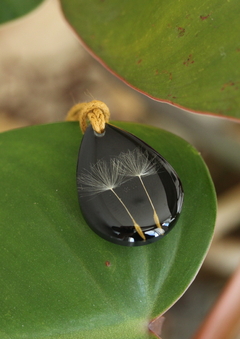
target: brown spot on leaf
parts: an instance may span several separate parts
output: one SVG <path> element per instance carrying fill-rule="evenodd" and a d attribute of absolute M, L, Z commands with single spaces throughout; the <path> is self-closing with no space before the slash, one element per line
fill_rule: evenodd
<path fill-rule="evenodd" d="M 200 18 L 202 21 L 208 19 L 210 15 L 209 13 L 208 15 L 204 16 L 202 16 L 204 15 L 200 16 Z"/>
<path fill-rule="evenodd" d="M 185 28 L 181 27 L 177 27 L 178 33 L 178 37 L 180 37 L 184 36 L 185 32 Z"/>
<path fill-rule="evenodd" d="M 137 64 L 140 64 L 142 61 L 142 59 L 139 59 L 137 62 Z"/>
<path fill-rule="evenodd" d="M 171 95 L 173 94 L 168 94 L 168 97 L 171 99 L 176 99 L 176 96 Z"/>
<path fill-rule="evenodd" d="M 165 74 L 169 76 L 169 80 L 172 80 L 172 73 L 166 70 L 164 70 L 159 73 L 161 74 Z"/>
<path fill-rule="evenodd" d="M 155 75 L 158 75 L 159 73 L 159 71 L 157 69 L 155 72 Z"/>
<path fill-rule="evenodd" d="M 186 59 L 183 63 L 183 65 L 188 66 L 191 64 L 195 63 L 194 62 L 192 55 L 193 54 L 190 54 L 187 59 L 187 61 Z"/>
<path fill-rule="evenodd" d="M 235 89 L 235 90 L 239 90 L 238 89 L 237 83 L 239 82 L 236 83 L 231 81 L 226 83 L 221 87 L 221 91 L 224 91 L 225 89 L 230 87 L 231 89 L 231 87 Z"/>
<path fill-rule="evenodd" d="M 110 261 L 106 261 L 105 263 L 105 267 L 106 265 L 107 267 L 111 266 L 111 265 Z"/>

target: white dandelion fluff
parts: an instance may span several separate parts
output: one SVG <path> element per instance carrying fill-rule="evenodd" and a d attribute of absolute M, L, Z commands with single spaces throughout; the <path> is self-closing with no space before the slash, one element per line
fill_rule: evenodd
<path fill-rule="evenodd" d="M 131 214 L 127 207 L 115 191 L 114 189 L 118 187 L 128 179 L 120 173 L 120 169 L 121 165 L 118 159 L 111 159 L 109 164 L 103 160 L 98 160 L 96 164 L 90 166 L 90 171 L 82 172 L 78 178 L 78 184 L 80 185 L 80 189 L 85 193 L 96 194 L 102 193 L 109 190 L 112 192 L 124 208 L 127 213 L 131 219 L 136 230 L 141 237 L 145 240 L 147 240 L 141 228 L 137 223 Z"/>
<path fill-rule="evenodd" d="M 121 164 L 119 170 L 122 175 L 136 177 L 134 176 L 143 177 L 153 175 L 157 173 L 157 164 L 155 158 L 154 158 L 150 160 L 147 153 L 142 151 L 138 148 L 136 148 L 132 151 L 128 150 L 128 152 L 120 154 L 119 158 L 118 158 Z"/>
<path fill-rule="evenodd" d="M 120 174 L 119 169 L 119 162 L 115 159 L 111 159 L 109 164 L 103 160 L 98 160 L 96 164 L 90 166 L 90 171 L 86 171 L 81 173 L 78 178 L 78 184 L 80 185 L 80 189 L 86 193 L 95 194 L 101 193 L 105 191 L 114 189 L 122 184 L 126 179 Z"/>
<path fill-rule="evenodd" d="M 138 177 L 147 196 L 150 204 L 153 210 L 153 215 L 154 221 L 157 227 L 161 229 L 162 233 L 164 233 L 154 206 L 150 196 L 142 179 L 144 177 L 152 175 L 157 174 L 157 168 L 158 164 L 155 158 L 149 159 L 147 152 L 144 152 L 137 148 L 132 151 L 129 150 L 125 153 L 121 153 L 118 159 L 120 163 L 119 169 L 119 173 L 123 176 L 134 177 Z"/>

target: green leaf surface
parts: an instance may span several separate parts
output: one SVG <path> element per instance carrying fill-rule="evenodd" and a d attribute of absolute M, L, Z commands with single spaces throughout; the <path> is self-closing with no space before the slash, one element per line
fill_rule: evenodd
<path fill-rule="evenodd" d="M 107 1 L 92 0 L 91 4 L 84 0 L 61 0 L 63 11 L 67 19 L 91 51 L 113 72 L 117 74 L 126 82 L 140 91 L 158 100 L 166 101 L 190 110 L 235 118 L 240 118 L 240 37 L 239 0 L 205 0 L 164 1 L 154 0 L 115 0 Z"/>
<path fill-rule="evenodd" d="M 26 14 L 34 9 L 40 4 L 44 1 L 42 0 L 1 0 L 0 9 L 0 24 L 8 22 L 8 21 L 16 19 Z"/>
<path fill-rule="evenodd" d="M 79 209 L 75 179 L 76 165 L 81 135 L 78 123 L 68 122 L 24 128 L 0 134 L 0 175 L 1 179 L 0 206 L 0 335 L 1 339 L 84 339 L 88 338 L 109 339 L 145 339 L 152 336 L 148 330 L 149 321 L 165 311 L 182 295 L 195 276 L 203 260 L 212 237 L 216 211 L 216 201 L 213 185 L 207 169 L 200 155 L 191 145 L 171 133 L 149 126 L 125 123 L 115 124 L 134 134 L 152 146 L 172 164 L 182 180 L 185 196 L 182 214 L 173 230 L 165 237 L 153 244 L 137 247 L 127 247 L 113 244 L 97 236 L 86 224 Z"/>

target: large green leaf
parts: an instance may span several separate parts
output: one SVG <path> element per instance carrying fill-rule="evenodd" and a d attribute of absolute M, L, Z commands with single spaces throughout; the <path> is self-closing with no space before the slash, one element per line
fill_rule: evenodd
<path fill-rule="evenodd" d="M 240 118 L 240 46 L 239 37 L 240 33 L 239 6 L 239 0 L 205 0 L 186 0 L 182 1 L 170 0 L 118 0 L 104 1 L 94 0 L 90 2 L 83 0 L 60 0 L 65 15 L 67 19 L 93 53 L 115 73 L 132 86 L 152 97 L 178 105 L 194 111 L 209 112 L 229 117 Z"/>
<path fill-rule="evenodd" d="M 32 10 L 36 7 L 41 3 L 44 1 L 42 0 L 1 0 L 0 9 L 0 24 L 7 22 L 11 20 L 17 19 L 17 18 L 26 14 Z"/>
<path fill-rule="evenodd" d="M 216 210 L 215 192 L 208 171 L 198 152 L 184 140 L 165 131 L 142 125 L 123 123 L 116 124 L 133 133 L 148 143 L 162 154 L 174 167 L 182 180 L 185 196 L 182 214 L 173 230 L 165 237 L 156 243 L 139 247 L 128 247 L 112 244 L 97 236 L 85 223 L 79 209 L 75 181 L 75 170 L 81 134 L 78 123 L 70 122 L 30 127 L 0 134 L 0 174 L 1 180 L 0 203 L 0 246 L 1 250 L 0 263 L 0 339 L 84 339 L 89 338 L 108 339 L 117 338 L 140 339 L 149 338 L 148 325 L 149 321 L 169 308 L 182 294 L 194 278 L 204 258 L 212 236 Z"/>

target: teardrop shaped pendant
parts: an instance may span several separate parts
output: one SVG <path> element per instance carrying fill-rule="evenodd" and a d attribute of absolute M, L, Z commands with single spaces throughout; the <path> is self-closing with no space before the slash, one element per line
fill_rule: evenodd
<path fill-rule="evenodd" d="M 89 106 L 81 119 L 81 127 L 87 115 L 93 126 L 84 127 L 85 133 L 83 137 L 79 152 L 77 168 L 77 183 L 79 203 L 84 217 L 89 226 L 101 237 L 116 244 L 131 246 L 145 245 L 156 241 L 166 235 L 173 227 L 181 211 L 183 202 L 183 192 L 182 185 L 178 176 L 170 164 L 156 151 L 144 142 L 135 136 L 117 127 L 107 123 L 108 117 L 103 121 L 102 107 L 98 108 L 98 101 L 94 101 L 88 104 L 94 106 L 89 116 Z M 94 120 L 97 120 L 97 130 Z"/>

